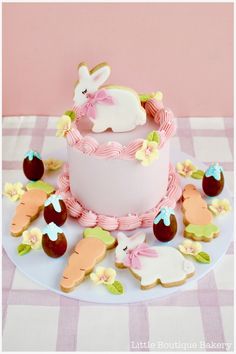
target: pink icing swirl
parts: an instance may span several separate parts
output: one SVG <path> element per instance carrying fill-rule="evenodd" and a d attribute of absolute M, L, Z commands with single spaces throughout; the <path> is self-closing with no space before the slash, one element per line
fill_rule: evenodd
<path fill-rule="evenodd" d="M 120 217 L 119 220 L 119 229 L 122 230 L 133 230 L 140 227 L 141 225 L 141 220 L 139 216 L 137 215 L 127 215 L 129 216 Z"/>
<path fill-rule="evenodd" d="M 168 195 L 169 199 L 173 199 L 177 198 L 177 200 L 181 197 L 182 191 L 180 187 L 180 179 L 176 172 L 175 171 L 172 165 L 170 165 L 169 180 L 169 184 L 167 190 L 167 197 Z"/>
<path fill-rule="evenodd" d="M 136 140 L 128 144 L 127 147 L 124 147 L 122 153 L 120 155 L 121 158 L 126 159 L 130 159 L 130 160 L 135 158 L 135 155 L 137 151 L 138 150 L 142 147 L 144 140 L 142 139 L 136 139 Z"/>
<path fill-rule="evenodd" d="M 106 230 L 111 231 L 118 229 L 119 226 L 118 219 L 114 217 L 111 217 L 103 215 L 98 215 L 98 217 L 97 222 L 100 227 Z"/>
<path fill-rule="evenodd" d="M 65 163 L 64 162 L 63 167 L 62 169 L 64 173 L 68 175 L 69 173 L 69 164 L 67 163 Z"/>
<path fill-rule="evenodd" d="M 122 146 L 120 143 L 112 141 L 113 142 L 104 143 L 98 146 L 97 151 L 96 149 L 95 155 L 100 157 L 107 158 L 113 158 L 118 157 L 122 150 Z"/>
<path fill-rule="evenodd" d="M 164 130 L 160 130 L 159 133 L 160 141 L 158 146 L 160 150 L 162 147 L 163 147 L 167 139 L 166 138 L 166 134 Z"/>
<path fill-rule="evenodd" d="M 70 190 L 69 189 L 65 191 L 61 190 L 57 189 L 59 190 L 56 190 L 55 194 L 58 195 L 60 195 L 62 197 L 66 204 L 68 198 L 72 197 L 71 196 Z"/>
<path fill-rule="evenodd" d="M 160 126 L 160 130 L 161 130 L 165 131 L 166 137 L 169 138 L 174 135 L 176 131 L 176 127 L 174 115 L 172 111 L 168 109 L 164 110 L 164 109 L 159 112 Z"/>
<path fill-rule="evenodd" d="M 79 131 L 79 130 L 75 128 L 71 128 L 66 135 L 66 138 L 69 145 L 72 146 L 79 142 L 82 138 L 82 136 Z"/>
<path fill-rule="evenodd" d="M 81 214 L 83 210 L 82 206 L 77 202 L 75 198 L 71 197 L 67 199 L 65 201 L 68 212 L 73 218 L 78 218 Z"/>
<path fill-rule="evenodd" d="M 67 174 L 61 173 L 63 174 L 59 175 L 57 183 L 58 184 L 58 188 L 63 191 L 65 192 L 69 190 L 70 187 L 69 182 L 69 176 Z"/>
<path fill-rule="evenodd" d="M 76 147 L 84 153 L 90 155 L 94 153 L 97 149 L 99 145 L 97 141 L 93 137 L 87 136 L 80 141 L 80 142 L 76 144 Z"/>
<path fill-rule="evenodd" d="M 164 108 L 164 106 L 162 102 L 161 101 L 157 101 L 157 100 L 153 98 L 149 100 L 148 100 L 145 105 L 145 109 L 148 115 L 151 115 L 149 116 L 154 117 L 160 110 Z"/>
<path fill-rule="evenodd" d="M 88 211 L 84 209 L 81 216 L 78 220 L 79 224 L 84 227 L 92 227 L 97 225 L 97 215 L 91 211 Z"/>
<path fill-rule="evenodd" d="M 82 118 L 81 111 L 80 107 L 76 105 L 74 105 L 72 109 L 72 111 L 75 113 L 76 117 L 75 124 L 76 126 L 81 118 Z"/>
<path fill-rule="evenodd" d="M 155 211 L 151 211 L 142 215 L 142 223 L 141 227 L 146 228 L 152 226 L 153 221 L 156 215 L 156 212 Z"/>
<path fill-rule="evenodd" d="M 175 171 L 174 167 L 171 164 L 169 170 L 168 186 L 166 194 L 156 207 L 151 210 L 144 213 L 140 215 L 129 215 L 123 216 L 118 218 L 109 216 L 102 215 L 98 215 L 91 211 L 86 210 L 72 195 L 67 184 L 69 180 L 68 176 L 64 173 L 58 177 L 58 182 L 59 188 L 58 193 L 63 195 L 63 198 L 68 208 L 68 212 L 72 217 L 76 218 L 79 224 L 84 227 L 88 227 L 99 226 L 106 230 L 110 231 L 117 230 L 132 230 L 141 227 L 146 228 L 152 226 L 154 217 L 156 216 L 159 211 L 161 207 L 167 206 L 175 208 L 176 203 L 181 196 L 182 191 L 179 182 L 179 178 Z M 67 190 L 65 192 L 65 186 L 67 186 Z"/>

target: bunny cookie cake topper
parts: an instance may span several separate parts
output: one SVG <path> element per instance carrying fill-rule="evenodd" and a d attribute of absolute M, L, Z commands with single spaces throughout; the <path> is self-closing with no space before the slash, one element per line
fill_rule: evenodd
<path fill-rule="evenodd" d="M 74 110 L 79 118 L 86 117 L 90 119 L 93 123 L 93 132 L 99 133 L 111 128 L 113 132 L 124 132 L 133 130 L 138 125 L 142 125 L 146 123 L 146 114 L 145 110 L 142 106 L 138 95 L 134 90 L 121 86 L 116 86 L 112 85 L 102 86 L 109 76 L 111 71 L 109 65 L 105 63 L 99 64 L 90 71 L 85 63 L 80 63 L 78 70 L 79 80 L 76 85 L 74 95 Z"/>
<path fill-rule="evenodd" d="M 116 266 L 120 268 L 129 268 L 132 274 L 141 281 L 141 289 L 148 289 L 153 287 L 160 283 L 162 286 L 167 287 L 175 286 L 183 284 L 187 278 L 193 275 L 195 270 L 193 263 L 185 259 L 181 253 L 176 249 L 172 247 L 160 246 L 148 246 L 145 242 L 145 233 L 138 233 L 128 238 L 124 233 L 119 232 L 117 236 L 118 244 L 116 248 Z"/>

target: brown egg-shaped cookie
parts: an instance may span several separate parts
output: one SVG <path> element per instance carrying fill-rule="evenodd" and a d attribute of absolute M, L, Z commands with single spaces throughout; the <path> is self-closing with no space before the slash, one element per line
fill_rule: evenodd
<path fill-rule="evenodd" d="M 67 218 L 67 209 L 65 203 L 60 195 L 53 194 L 46 201 L 44 205 L 44 217 L 45 221 L 49 224 L 49 223 L 53 222 L 57 225 L 60 226 L 64 224 Z"/>
<path fill-rule="evenodd" d="M 44 229 L 42 239 L 42 247 L 45 253 L 50 257 L 54 258 L 58 258 L 62 256 L 66 251 L 67 247 L 67 240 L 61 228 L 59 228 L 56 224 L 52 222 L 52 223 L 48 224 L 46 228 Z"/>
<path fill-rule="evenodd" d="M 41 179 L 44 173 L 44 165 L 40 155 L 38 152 L 31 150 L 26 153 L 23 163 L 23 170 L 25 175 L 28 179 L 32 181 L 36 181 Z"/>
<path fill-rule="evenodd" d="M 161 208 L 161 209 L 155 218 L 153 222 L 153 232 L 158 241 L 164 242 L 168 242 L 172 240 L 176 234 L 177 230 L 177 222 L 174 211 L 172 208 L 166 207 L 165 208 Z"/>
<path fill-rule="evenodd" d="M 208 196 L 213 197 L 219 195 L 222 191 L 224 187 L 224 178 L 223 171 L 222 167 L 218 164 L 212 164 L 206 171 L 203 178 L 202 182 L 202 186 L 204 193 Z"/>

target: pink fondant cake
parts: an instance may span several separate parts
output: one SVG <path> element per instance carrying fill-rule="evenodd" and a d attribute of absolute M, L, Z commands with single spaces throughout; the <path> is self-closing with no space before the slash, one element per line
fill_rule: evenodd
<path fill-rule="evenodd" d="M 108 64 L 100 64 L 89 72 L 85 64 L 80 64 L 79 69 L 79 81 L 75 89 L 74 104 L 73 111 L 66 112 L 58 124 L 59 134 L 66 136 L 68 151 L 68 162 L 64 166 L 63 173 L 59 176 L 58 183 L 59 193 L 63 195 L 70 215 L 78 220 L 79 224 L 85 227 L 99 226 L 108 230 L 129 230 L 141 227 L 151 227 L 154 218 L 162 206 L 174 207 L 181 194 L 178 178 L 170 163 L 169 139 L 175 134 L 176 127 L 174 115 L 170 110 L 165 108 L 160 98 L 161 93 L 144 97 L 136 94 L 133 90 L 116 86 L 101 86 L 110 74 Z"/>

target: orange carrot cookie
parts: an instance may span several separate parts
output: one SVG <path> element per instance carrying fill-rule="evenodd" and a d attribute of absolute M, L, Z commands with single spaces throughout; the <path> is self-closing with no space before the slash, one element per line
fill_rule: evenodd
<path fill-rule="evenodd" d="M 71 291 L 82 282 L 87 274 L 91 273 L 96 264 L 103 259 L 106 253 L 107 246 L 104 242 L 97 238 L 92 237 L 88 237 L 80 240 L 77 244 L 72 254 L 69 258 L 68 263 L 63 273 L 60 283 L 61 290 L 65 292 L 69 292 Z"/>
<path fill-rule="evenodd" d="M 186 226 L 184 232 L 184 236 L 192 239 L 196 241 L 203 241 L 208 242 L 219 235 L 219 229 L 216 225 L 212 224 L 213 217 L 211 212 L 208 209 L 207 204 L 202 198 L 200 193 L 194 185 L 189 184 L 184 187 L 183 194 L 183 199 L 182 208 L 184 216 L 183 221 Z"/>
<path fill-rule="evenodd" d="M 20 201 L 20 204 L 16 207 L 16 211 L 13 217 L 10 230 L 12 236 L 18 237 L 26 230 L 31 222 L 38 217 L 39 214 L 43 207 L 44 203 L 47 198 L 46 192 L 39 190 L 31 190 L 26 192 L 25 192 Z"/>
<path fill-rule="evenodd" d="M 185 200 L 189 198 L 191 198 L 195 196 L 197 197 L 197 196 L 201 197 L 201 195 L 199 191 L 198 191 L 194 185 L 190 184 L 189 184 L 185 186 L 183 190 L 183 195 L 182 193 L 183 200 Z"/>

